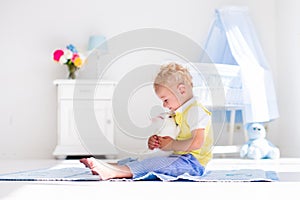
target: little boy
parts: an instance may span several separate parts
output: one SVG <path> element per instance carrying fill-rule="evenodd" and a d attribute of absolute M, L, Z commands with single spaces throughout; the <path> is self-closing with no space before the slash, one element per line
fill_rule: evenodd
<path fill-rule="evenodd" d="M 129 178 L 138 179 L 150 173 L 163 174 L 176 177 L 186 173 L 192 176 L 200 176 L 204 173 L 205 167 L 212 157 L 212 145 L 213 141 L 212 134 L 210 130 L 211 117 L 211 113 L 196 100 L 193 94 L 193 87 L 192 78 L 187 69 L 176 63 L 170 63 L 162 66 L 154 81 L 154 89 L 156 94 L 162 101 L 164 107 L 175 113 L 174 119 L 180 128 L 180 131 L 176 139 L 166 136 L 164 137 L 153 135 L 148 139 L 148 148 L 152 150 L 156 148 L 167 151 L 174 151 L 170 156 L 164 156 L 148 158 L 140 161 L 133 161 L 120 165 L 115 163 L 111 164 L 101 162 L 93 158 L 84 158 L 79 161 L 85 164 L 94 174 L 98 174 L 102 180 L 107 180 L 113 178 Z"/>

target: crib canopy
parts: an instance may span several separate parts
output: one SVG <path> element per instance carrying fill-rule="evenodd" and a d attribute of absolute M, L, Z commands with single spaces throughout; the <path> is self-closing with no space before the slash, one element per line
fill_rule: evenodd
<path fill-rule="evenodd" d="M 253 25 L 249 16 L 247 7 L 224 7 L 215 11 L 215 18 L 210 29 L 207 39 L 204 46 L 204 51 L 208 57 L 201 57 L 201 62 L 207 62 L 206 58 L 210 60 L 209 62 L 220 64 L 227 64 L 240 67 L 243 92 L 243 123 L 260 122 L 267 122 L 275 119 L 279 117 L 276 97 L 271 70 L 266 60 Z"/>

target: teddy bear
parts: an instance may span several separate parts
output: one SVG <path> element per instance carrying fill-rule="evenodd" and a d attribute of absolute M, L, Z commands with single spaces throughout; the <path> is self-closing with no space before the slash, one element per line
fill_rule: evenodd
<path fill-rule="evenodd" d="M 246 128 L 248 136 L 248 141 L 241 147 L 240 152 L 240 156 L 241 158 L 260 159 L 278 159 L 280 156 L 280 152 L 278 148 L 269 141 L 266 138 L 266 132 L 265 128 L 262 123 L 248 123 L 250 124 L 246 124 Z"/>

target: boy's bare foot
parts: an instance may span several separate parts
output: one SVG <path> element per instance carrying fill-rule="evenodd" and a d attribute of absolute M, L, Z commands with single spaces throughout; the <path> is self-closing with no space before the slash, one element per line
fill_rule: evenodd
<path fill-rule="evenodd" d="M 132 174 L 127 166 L 123 166 L 113 165 L 94 159 L 96 158 L 90 157 L 92 158 L 86 158 L 80 159 L 80 162 L 84 164 L 86 167 L 90 168 L 92 173 L 95 175 L 99 175 L 102 180 L 107 180 L 113 178 L 131 178 L 132 176 Z"/>
<path fill-rule="evenodd" d="M 80 162 L 84 164 L 87 168 L 90 168 L 93 175 L 100 175 L 95 171 L 92 169 L 95 167 L 94 164 L 94 160 L 96 159 L 87 158 L 84 158 L 80 159 Z"/>

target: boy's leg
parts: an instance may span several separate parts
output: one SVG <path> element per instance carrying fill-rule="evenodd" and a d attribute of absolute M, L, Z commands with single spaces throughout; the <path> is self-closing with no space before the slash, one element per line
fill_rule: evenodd
<path fill-rule="evenodd" d="M 87 167 L 91 169 L 92 173 L 100 176 L 102 180 L 107 180 L 113 178 L 132 178 L 133 175 L 132 174 L 130 170 L 126 165 L 122 165 L 108 164 L 108 163 L 97 160 L 94 158 L 84 158 L 79 160 L 82 163 Z"/>
<path fill-rule="evenodd" d="M 194 176 L 195 175 L 199 176 L 203 174 L 205 169 L 199 162 L 195 157 L 190 154 L 186 154 L 188 155 L 173 155 L 166 157 L 162 156 L 160 157 L 153 157 L 145 159 L 140 161 L 136 161 L 130 162 L 126 164 L 129 168 L 131 171 L 133 175 L 133 179 L 139 178 L 144 176 L 148 173 L 150 172 L 154 172 L 159 174 L 163 174 L 171 176 L 176 177 L 185 173 L 189 173 L 189 174 Z"/>

